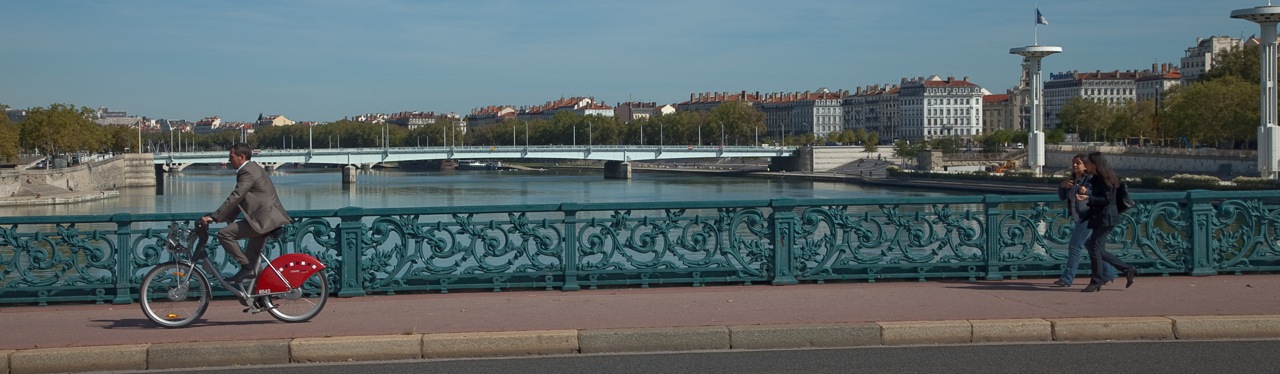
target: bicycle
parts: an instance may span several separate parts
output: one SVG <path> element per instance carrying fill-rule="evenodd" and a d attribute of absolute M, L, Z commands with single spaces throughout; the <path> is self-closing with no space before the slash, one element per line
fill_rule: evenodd
<path fill-rule="evenodd" d="M 299 253 L 284 254 L 270 261 L 261 253 L 252 265 L 260 270 L 257 277 L 237 284 L 225 280 L 209 258 L 205 246 L 208 241 L 208 225 L 197 219 L 194 230 L 174 222 L 170 224 L 165 246 L 175 259 L 156 265 L 143 277 L 139 292 L 141 310 L 152 323 L 168 328 L 186 327 L 199 319 L 208 308 L 212 297 L 212 289 L 207 274 L 213 274 L 219 285 L 238 299 L 246 308 L 244 312 L 254 314 L 265 311 L 282 322 L 305 322 L 316 316 L 325 306 L 329 292 L 325 266 L 313 256 Z M 278 229 L 269 234 L 268 240 L 282 244 L 280 237 L 282 229 Z M 264 270 L 261 266 L 263 259 L 271 265 Z"/>

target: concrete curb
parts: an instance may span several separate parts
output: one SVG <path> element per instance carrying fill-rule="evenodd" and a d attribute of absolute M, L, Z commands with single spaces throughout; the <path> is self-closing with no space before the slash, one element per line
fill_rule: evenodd
<path fill-rule="evenodd" d="M 1173 321 L 1175 334 L 1177 339 L 1235 339 L 1268 338 L 1280 337 L 1280 315 L 1257 315 L 1253 316 L 1174 316 L 1168 317 Z"/>
<path fill-rule="evenodd" d="M 725 350 L 731 348 L 729 329 L 723 326 L 705 326 L 703 327 L 673 328 L 602 329 L 598 330 L 583 330 L 578 333 L 580 353 L 644 352 L 661 351 L 712 350 Z"/>
<path fill-rule="evenodd" d="M 1248 315 L 1240 316 L 1197 316 L 913 321 L 861 323 L 752 325 L 653 328 L 414 334 L 185 343 L 0 350 L 0 374 L 161 369 L 295 363 L 454 358 L 671 351 L 750 349 L 780 349 L 1005 342 L 1135 340 L 1280 339 L 1280 315 Z"/>
<path fill-rule="evenodd" d="M 285 364 L 290 362 L 290 341 L 286 339 L 242 341 L 231 344 L 224 342 L 203 342 L 160 344 L 151 344 L 147 350 L 146 369 L 166 369 L 196 367 L 219 367 L 243 365 L 274 364 Z"/>
<path fill-rule="evenodd" d="M 481 333 L 447 333 L 422 335 L 422 358 L 447 358 L 546 355 L 567 354 L 577 353 L 580 349 L 578 330 L 551 330 L 544 331 L 495 332 Z"/>
<path fill-rule="evenodd" d="M 9 358 L 9 368 L 14 374 L 69 372 L 144 370 L 147 369 L 147 344 L 131 345 L 58 348 L 23 350 L 16 351 Z"/>
<path fill-rule="evenodd" d="M 792 348 L 868 346 L 881 344 L 881 327 L 874 323 L 852 323 L 846 324 L 784 325 L 759 325 L 729 326 L 731 341 L 731 349 L 787 349 Z"/>
<path fill-rule="evenodd" d="M 336 362 L 359 361 L 422 359 L 422 336 L 417 334 L 407 335 L 360 336 L 353 336 L 318 338 L 295 338 L 289 344 L 292 362 Z"/>
<path fill-rule="evenodd" d="M 887 345 L 945 344 L 968 343 L 972 341 L 972 324 L 966 320 L 959 321 L 925 321 L 903 322 L 878 322 L 882 329 L 882 344 Z"/>
<path fill-rule="evenodd" d="M 1173 331 L 1173 320 L 1163 317 L 1103 317 L 1099 318 L 1071 318 L 1050 320 L 1053 324 L 1054 340 L 1061 341 L 1131 340 L 1167 340 L 1175 338 Z"/>

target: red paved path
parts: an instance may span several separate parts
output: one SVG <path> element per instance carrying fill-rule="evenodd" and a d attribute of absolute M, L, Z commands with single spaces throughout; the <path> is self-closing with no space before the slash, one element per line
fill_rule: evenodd
<path fill-rule="evenodd" d="M 573 292 L 541 291 L 478 292 L 332 298 L 323 312 L 310 322 L 295 324 L 280 323 L 267 314 L 246 315 L 237 301 L 217 300 L 198 323 L 183 329 L 156 328 L 143 316 L 138 305 L 0 306 L 0 349 L 17 349 L 125 344 L 420 333 L 698 326 L 752 324 L 785 324 L 1027 318 L 1280 314 L 1280 275 L 1221 275 L 1210 277 L 1139 277 L 1133 288 L 1112 285 L 1097 293 L 1077 292 L 1083 287 L 1053 288 L 1051 278 L 984 282 L 904 282 L 809 284 L 789 286 L 756 285 L 593 290 Z"/>

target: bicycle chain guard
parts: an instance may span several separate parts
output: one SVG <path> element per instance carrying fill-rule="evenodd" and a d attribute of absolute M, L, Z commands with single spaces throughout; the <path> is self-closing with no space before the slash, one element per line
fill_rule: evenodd
<path fill-rule="evenodd" d="M 260 272 L 256 284 L 256 294 L 278 293 L 290 291 L 289 284 L 296 288 L 301 288 L 306 279 L 317 272 L 323 270 L 326 266 L 312 256 L 299 253 L 289 253 L 276 258 L 271 261 L 271 269 L 264 269 Z M 283 280 L 278 274 L 283 275 Z M 287 286 L 284 280 L 288 280 Z"/>

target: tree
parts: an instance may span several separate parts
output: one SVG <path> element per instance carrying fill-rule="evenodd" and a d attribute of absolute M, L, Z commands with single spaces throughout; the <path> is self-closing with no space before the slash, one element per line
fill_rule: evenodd
<path fill-rule="evenodd" d="M 714 107 L 710 112 L 703 130 L 704 143 L 709 131 L 719 137 L 722 131 L 724 132 L 725 142 L 736 145 L 751 143 L 757 134 L 765 132 L 764 122 L 766 115 L 757 108 L 742 101 L 728 101 Z M 721 140 L 717 139 L 712 143 L 719 144 Z"/>
<path fill-rule="evenodd" d="M 1216 144 L 1231 140 L 1242 147 L 1256 137 L 1256 129 L 1260 116 L 1258 105 L 1260 98 L 1260 89 L 1256 83 L 1247 82 L 1236 76 L 1227 76 L 1222 78 L 1198 83 L 1187 87 L 1181 87 L 1170 91 L 1166 99 L 1166 107 L 1168 111 L 1162 118 L 1162 130 L 1166 136 L 1180 138 L 1186 146 L 1193 146 L 1201 143 Z"/>
<path fill-rule="evenodd" d="M 1199 82 L 1207 82 L 1231 76 L 1237 77 L 1247 82 L 1260 82 L 1260 50 L 1256 44 L 1242 47 L 1236 47 L 1216 53 L 1213 62 L 1213 67 L 1199 77 Z"/>
<path fill-rule="evenodd" d="M 91 120 L 93 111 L 85 106 L 79 109 L 67 104 L 53 104 L 46 108 L 31 108 L 19 127 L 20 144 L 26 148 L 36 150 L 45 155 L 64 154 L 70 152 L 96 150 L 101 140 L 101 126 Z"/>
<path fill-rule="evenodd" d="M 864 140 L 864 152 L 877 152 L 878 150 L 879 135 L 875 132 L 868 132 Z"/>
<path fill-rule="evenodd" d="M 904 140 L 899 140 L 894 143 L 894 155 L 903 158 L 909 158 L 916 157 L 919 151 L 923 150 L 926 144 L 922 142 L 914 144 L 912 144 L 908 141 Z"/>
<path fill-rule="evenodd" d="M 17 125 L 8 118 L 7 111 L 9 107 L 0 103 L 0 158 L 11 161 L 16 159 L 19 153 L 19 131 Z"/>

